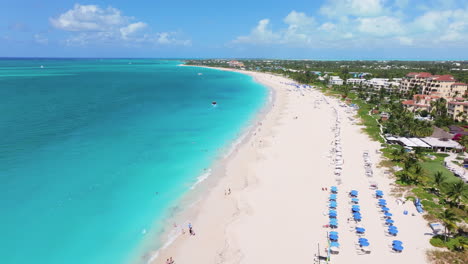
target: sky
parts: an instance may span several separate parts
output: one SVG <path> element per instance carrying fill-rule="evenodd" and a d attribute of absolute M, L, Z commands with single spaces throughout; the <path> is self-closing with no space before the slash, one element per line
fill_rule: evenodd
<path fill-rule="evenodd" d="M 95 0 L 84 1 L 78 0 L 0 0 L 0 57 L 121 57 L 176 58 L 272 58 L 295 59 L 349 59 L 468 60 L 468 0 L 260 0 L 242 0 L 230 1 L 208 0 L 179 0 L 175 1 L 151 0 L 115 0 L 111 1 Z"/>

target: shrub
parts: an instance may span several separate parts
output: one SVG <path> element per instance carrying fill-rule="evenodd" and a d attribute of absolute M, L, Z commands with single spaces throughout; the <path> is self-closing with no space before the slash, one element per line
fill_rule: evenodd
<path fill-rule="evenodd" d="M 435 247 L 445 247 L 445 244 L 443 238 L 437 237 L 437 236 L 430 239 L 430 244 Z"/>

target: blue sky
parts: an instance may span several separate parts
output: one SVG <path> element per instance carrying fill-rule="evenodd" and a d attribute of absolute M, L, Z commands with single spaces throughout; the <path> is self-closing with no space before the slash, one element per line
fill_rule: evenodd
<path fill-rule="evenodd" d="M 282 0 L 250 0 L 224 1 L 214 0 L 142 1 L 116 0 L 112 1 L 26 0 L 5 0 L 0 11 L 0 57 L 164 57 L 191 58 L 222 57 L 245 58 L 259 57 L 278 58 L 331 59 L 468 59 L 468 0 Z"/>

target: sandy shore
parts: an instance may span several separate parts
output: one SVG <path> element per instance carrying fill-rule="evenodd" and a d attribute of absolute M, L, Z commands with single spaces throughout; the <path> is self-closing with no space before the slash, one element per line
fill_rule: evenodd
<path fill-rule="evenodd" d="M 158 255 L 151 263 L 163 263 L 171 256 L 177 264 L 240 263 L 314 263 L 319 246 L 321 255 L 326 256 L 327 232 L 332 229 L 324 227 L 328 222 L 328 201 L 329 191 L 323 191 L 322 187 L 338 186 L 338 227 L 340 248 L 339 254 L 331 256 L 331 263 L 426 263 L 425 251 L 429 246 L 429 229 L 426 222 L 410 203 L 398 205 L 395 197 L 390 196 L 391 182 L 380 168 L 376 168 L 380 158 L 378 151 L 380 144 L 369 139 L 353 121 L 353 114 L 336 99 L 324 97 L 319 91 L 291 86 L 292 81 L 282 77 L 256 72 L 242 72 L 254 77 L 256 81 L 269 87 L 274 95 L 268 111 L 253 129 L 249 137 L 223 162 L 222 175 L 210 189 L 203 194 L 190 221 L 197 235 L 191 236 L 187 233 L 181 235 L 169 246 L 161 250 Z M 366 237 L 370 243 L 371 254 L 359 254 L 355 247 L 358 237 L 354 231 L 355 223 L 347 220 L 351 215 L 350 199 L 347 194 L 352 189 L 358 190 L 363 219 L 360 224 L 366 228 Z M 385 234 L 386 227 L 369 182 L 375 182 L 384 193 L 399 233 L 397 237 L 390 237 Z M 337 129 L 337 119 L 344 163 L 341 177 L 334 176 L 335 169 L 333 152 Z M 365 174 L 363 154 L 366 150 L 373 163 L 374 176 L 368 178 Z M 396 253 L 391 252 L 391 244 L 394 239 L 403 240 L 404 252 Z M 232 194 L 225 194 L 230 187 Z M 408 209 L 408 216 L 402 213 Z"/>

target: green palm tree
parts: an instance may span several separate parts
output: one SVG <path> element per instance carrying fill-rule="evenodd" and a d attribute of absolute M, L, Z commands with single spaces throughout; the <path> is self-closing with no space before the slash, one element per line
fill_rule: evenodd
<path fill-rule="evenodd" d="M 457 204 L 457 208 L 461 207 L 460 206 L 460 202 L 462 198 L 467 197 L 467 187 L 463 181 L 459 181 L 455 183 L 454 183 L 451 185 L 449 190 L 447 193 L 448 197 L 451 198 L 454 203 Z"/>
<path fill-rule="evenodd" d="M 459 220 L 456 216 L 455 213 L 450 210 L 447 209 L 438 215 L 439 218 L 443 223 L 445 229 L 444 236 L 444 240 L 446 243 L 447 239 L 447 235 L 450 230 L 456 229 L 456 225 L 455 223 Z"/>

